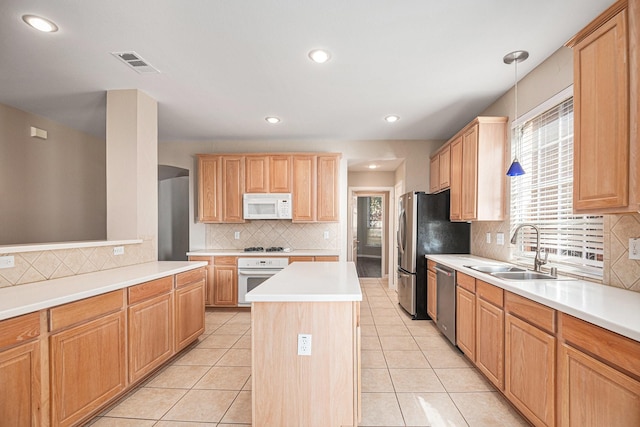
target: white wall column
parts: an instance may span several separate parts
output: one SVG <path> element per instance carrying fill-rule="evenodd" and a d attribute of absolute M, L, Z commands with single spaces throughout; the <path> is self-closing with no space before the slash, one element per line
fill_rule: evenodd
<path fill-rule="evenodd" d="M 138 239 L 152 242 L 157 257 L 158 198 L 157 151 L 157 101 L 136 89 L 107 91 L 106 145 L 107 197 L 107 240 Z"/>

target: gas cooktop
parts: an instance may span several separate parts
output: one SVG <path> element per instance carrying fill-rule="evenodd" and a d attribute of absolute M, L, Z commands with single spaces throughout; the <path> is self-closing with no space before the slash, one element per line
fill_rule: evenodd
<path fill-rule="evenodd" d="M 269 247 L 265 249 L 266 248 L 260 247 L 248 247 L 243 249 L 245 253 L 246 252 L 289 252 L 288 248 L 278 247 Z"/>

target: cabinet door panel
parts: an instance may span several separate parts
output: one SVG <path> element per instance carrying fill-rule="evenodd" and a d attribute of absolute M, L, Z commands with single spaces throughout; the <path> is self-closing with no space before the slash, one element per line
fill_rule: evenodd
<path fill-rule="evenodd" d="M 476 302 L 476 362 L 477 366 L 497 388 L 504 390 L 504 314 L 503 310 L 477 297 Z"/>
<path fill-rule="evenodd" d="M 317 213 L 317 221 L 322 221 L 329 222 L 338 221 L 339 217 L 339 195 L 338 197 L 339 185 L 338 179 L 339 171 L 339 156 L 335 155 L 328 156 L 318 156 L 317 161 L 318 176 L 317 181 L 318 188 Z"/>
<path fill-rule="evenodd" d="M 204 320 L 205 313 L 204 306 L 204 281 L 182 288 L 175 290 L 175 308 L 176 312 L 175 321 L 175 352 L 180 351 L 204 332 L 205 325 Z"/>
<path fill-rule="evenodd" d="M 436 273 L 431 271 L 427 271 L 427 313 L 435 323 L 437 319 L 437 278 Z"/>
<path fill-rule="evenodd" d="M 126 384 L 125 359 L 125 319 L 124 310 L 50 336 L 50 358 L 52 424 L 64 426 L 73 425 L 114 397 L 124 389 Z"/>
<path fill-rule="evenodd" d="M 218 222 L 222 221 L 222 173 L 220 156 L 200 156 L 198 159 L 198 220 L 201 222 Z"/>
<path fill-rule="evenodd" d="M 462 137 L 459 137 L 452 143 L 451 150 L 450 189 L 450 219 L 453 221 L 462 219 L 462 142 Z"/>
<path fill-rule="evenodd" d="M 462 220 L 472 220 L 477 218 L 477 184 L 478 168 L 477 164 L 478 152 L 478 128 L 476 124 L 464 134 L 462 144 L 462 183 L 461 206 Z"/>
<path fill-rule="evenodd" d="M 439 155 L 439 189 L 441 190 L 445 189 L 450 186 L 450 166 L 451 162 L 450 155 L 450 148 L 445 148 Z"/>
<path fill-rule="evenodd" d="M 267 156 L 246 156 L 245 165 L 245 173 L 246 177 L 245 182 L 245 192 L 250 193 L 265 193 L 269 192 L 269 160 Z"/>
<path fill-rule="evenodd" d="M 214 306 L 237 306 L 238 297 L 237 274 L 237 268 L 234 266 L 222 266 L 216 265 L 214 268 Z"/>
<path fill-rule="evenodd" d="M 629 185 L 629 86 L 627 32 L 626 28 L 627 14 L 624 10 L 574 46 L 574 178 L 574 207 L 575 211 L 624 207 L 628 205 Z"/>
<path fill-rule="evenodd" d="M 640 426 L 640 382 L 600 362 L 563 343 L 559 348 L 560 390 L 563 412 L 559 415 L 562 427 L 604 426 L 613 427 Z"/>
<path fill-rule="evenodd" d="M 243 215 L 243 208 L 242 199 L 244 191 L 244 156 L 223 156 L 222 161 L 222 169 L 223 209 L 223 222 L 244 222 Z"/>
<path fill-rule="evenodd" d="M 40 348 L 37 340 L 31 343 L 22 345 L 0 353 L 0 424 L 8 426 L 34 426 L 40 424 L 40 386 L 41 382 L 40 373 Z"/>
<path fill-rule="evenodd" d="M 173 352 L 173 301 L 172 294 L 168 293 L 129 307 L 128 312 L 128 322 L 129 374 L 129 381 L 133 383 L 143 377 L 172 356 Z"/>
<path fill-rule="evenodd" d="M 439 188 L 440 171 L 439 170 L 439 156 L 435 155 L 430 161 L 430 173 L 429 192 L 434 193 L 438 192 Z"/>
<path fill-rule="evenodd" d="M 292 173 L 291 162 L 291 156 L 287 155 L 273 155 L 268 157 L 270 162 L 269 171 L 269 191 L 272 193 L 289 193 L 292 191 L 291 186 L 291 177 Z"/>
<path fill-rule="evenodd" d="M 456 337 L 458 346 L 471 361 L 475 361 L 476 333 L 476 298 L 474 294 L 457 285 L 456 294 Z"/>
<path fill-rule="evenodd" d="M 507 313 L 506 317 L 505 348 L 506 363 L 505 368 L 505 394 L 510 401 L 537 426 L 555 426 L 555 392 L 556 380 L 555 376 L 556 348 L 556 341 L 555 337 Z"/>
<path fill-rule="evenodd" d="M 314 155 L 293 155 L 293 190 L 292 194 L 293 214 L 293 222 L 312 222 L 316 220 L 317 176 L 317 157 Z"/>

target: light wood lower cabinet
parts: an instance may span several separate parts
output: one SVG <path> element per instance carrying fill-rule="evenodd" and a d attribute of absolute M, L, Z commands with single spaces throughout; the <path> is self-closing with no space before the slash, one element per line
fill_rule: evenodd
<path fill-rule="evenodd" d="M 126 388 L 125 314 L 123 309 L 96 319 L 51 335 L 50 342 L 51 406 L 53 426 L 69 426 L 74 425 L 115 397 Z"/>
<path fill-rule="evenodd" d="M 556 422 L 555 416 L 556 402 L 556 311 L 550 308 L 509 292 L 505 292 L 505 358 L 505 395 L 535 426 L 554 426 Z"/>
<path fill-rule="evenodd" d="M 476 342 L 476 317 L 475 313 L 476 305 L 476 295 L 457 285 L 456 292 L 456 304 L 457 308 L 456 317 L 456 335 L 457 345 L 470 360 L 475 362 L 476 358 L 475 354 Z"/>
<path fill-rule="evenodd" d="M 194 270 L 176 275 L 176 287 L 174 296 L 175 302 L 175 352 L 179 352 L 204 332 L 205 326 L 205 321 L 204 302 L 205 298 L 204 289 L 204 270 Z"/>
<path fill-rule="evenodd" d="M 215 291 L 214 284 L 214 257 L 210 256 L 189 256 L 189 261 L 203 261 L 209 263 L 205 268 L 206 272 L 205 285 L 205 307 L 214 306 L 214 295 Z"/>
<path fill-rule="evenodd" d="M 504 391 L 504 324 L 503 293 L 502 289 L 476 279 L 476 367 L 499 389 Z"/>
<path fill-rule="evenodd" d="M 359 324 L 359 302 L 259 302 L 252 305 L 252 352 L 253 356 L 252 375 L 253 426 L 301 426 L 310 427 L 343 426 L 357 426 L 359 410 L 359 362 L 360 352 L 358 336 Z M 312 334 L 312 354 L 308 356 L 299 356 L 296 351 L 299 333 Z"/>
<path fill-rule="evenodd" d="M 236 307 L 238 303 L 238 282 L 237 257 L 223 256 L 216 256 L 214 259 L 213 284 L 213 307 Z"/>
<path fill-rule="evenodd" d="M 427 313 L 431 319 L 435 322 L 437 321 L 437 276 L 435 272 L 427 269 Z"/>
<path fill-rule="evenodd" d="M 38 337 L 40 333 L 39 320 L 39 313 L 34 313 L 0 322 L 0 424 L 8 426 L 33 426 L 40 425 L 41 409 L 40 387 L 41 383 L 40 354 L 40 344 Z"/>
<path fill-rule="evenodd" d="M 141 379 L 171 357 L 174 349 L 173 326 L 173 277 L 168 277 L 129 288 L 128 327 L 128 364 L 129 380 L 132 384 Z"/>

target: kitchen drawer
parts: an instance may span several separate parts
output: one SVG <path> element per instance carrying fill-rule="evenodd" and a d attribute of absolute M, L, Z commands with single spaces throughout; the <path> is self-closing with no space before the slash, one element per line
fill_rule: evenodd
<path fill-rule="evenodd" d="M 218 256 L 214 257 L 214 265 L 231 265 L 235 266 L 237 263 L 237 257 L 229 256 Z"/>
<path fill-rule="evenodd" d="M 457 271 L 456 277 L 457 285 L 467 290 L 472 293 L 476 293 L 476 279 L 473 277 Z"/>
<path fill-rule="evenodd" d="M 427 260 L 427 269 L 435 273 L 435 270 L 436 262 L 431 260 Z"/>
<path fill-rule="evenodd" d="M 554 335 L 557 331 L 556 318 L 556 310 L 510 292 L 505 292 L 505 307 L 506 311 L 527 322 Z"/>
<path fill-rule="evenodd" d="M 147 282 L 128 288 L 128 301 L 130 305 L 164 293 L 170 292 L 173 287 L 173 276 L 170 276 Z"/>
<path fill-rule="evenodd" d="M 504 303 L 504 294 L 503 289 L 482 281 L 480 280 L 476 280 L 476 296 L 498 307 L 503 307 Z"/>
<path fill-rule="evenodd" d="M 49 309 L 49 330 L 52 332 L 70 326 L 94 319 L 106 314 L 122 310 L 124 303 L 124 290 L 120 290 L 97 296 L 70 303 Z"/>
<path fill-rule="evenodd" d="M 0 321 L 0 349 L 22 343 L 38 337 L 40 334 L 40 313 L 37 312 L 32 313 L 9 319 Z"/>
<path fill-rule="evenodd" d="M 194 283 L 205 280 L 205 269 L 206 268 L 202 267 L 197 269 L 177 274 L 176 275 L 176 288 L 178 288 Z"/>
<path fill-rule="evenodd" d="M 316 256 L 315 258 L 315 262 L 336 262 L 338 261 L 338 257 L 336 256 Z"/>

